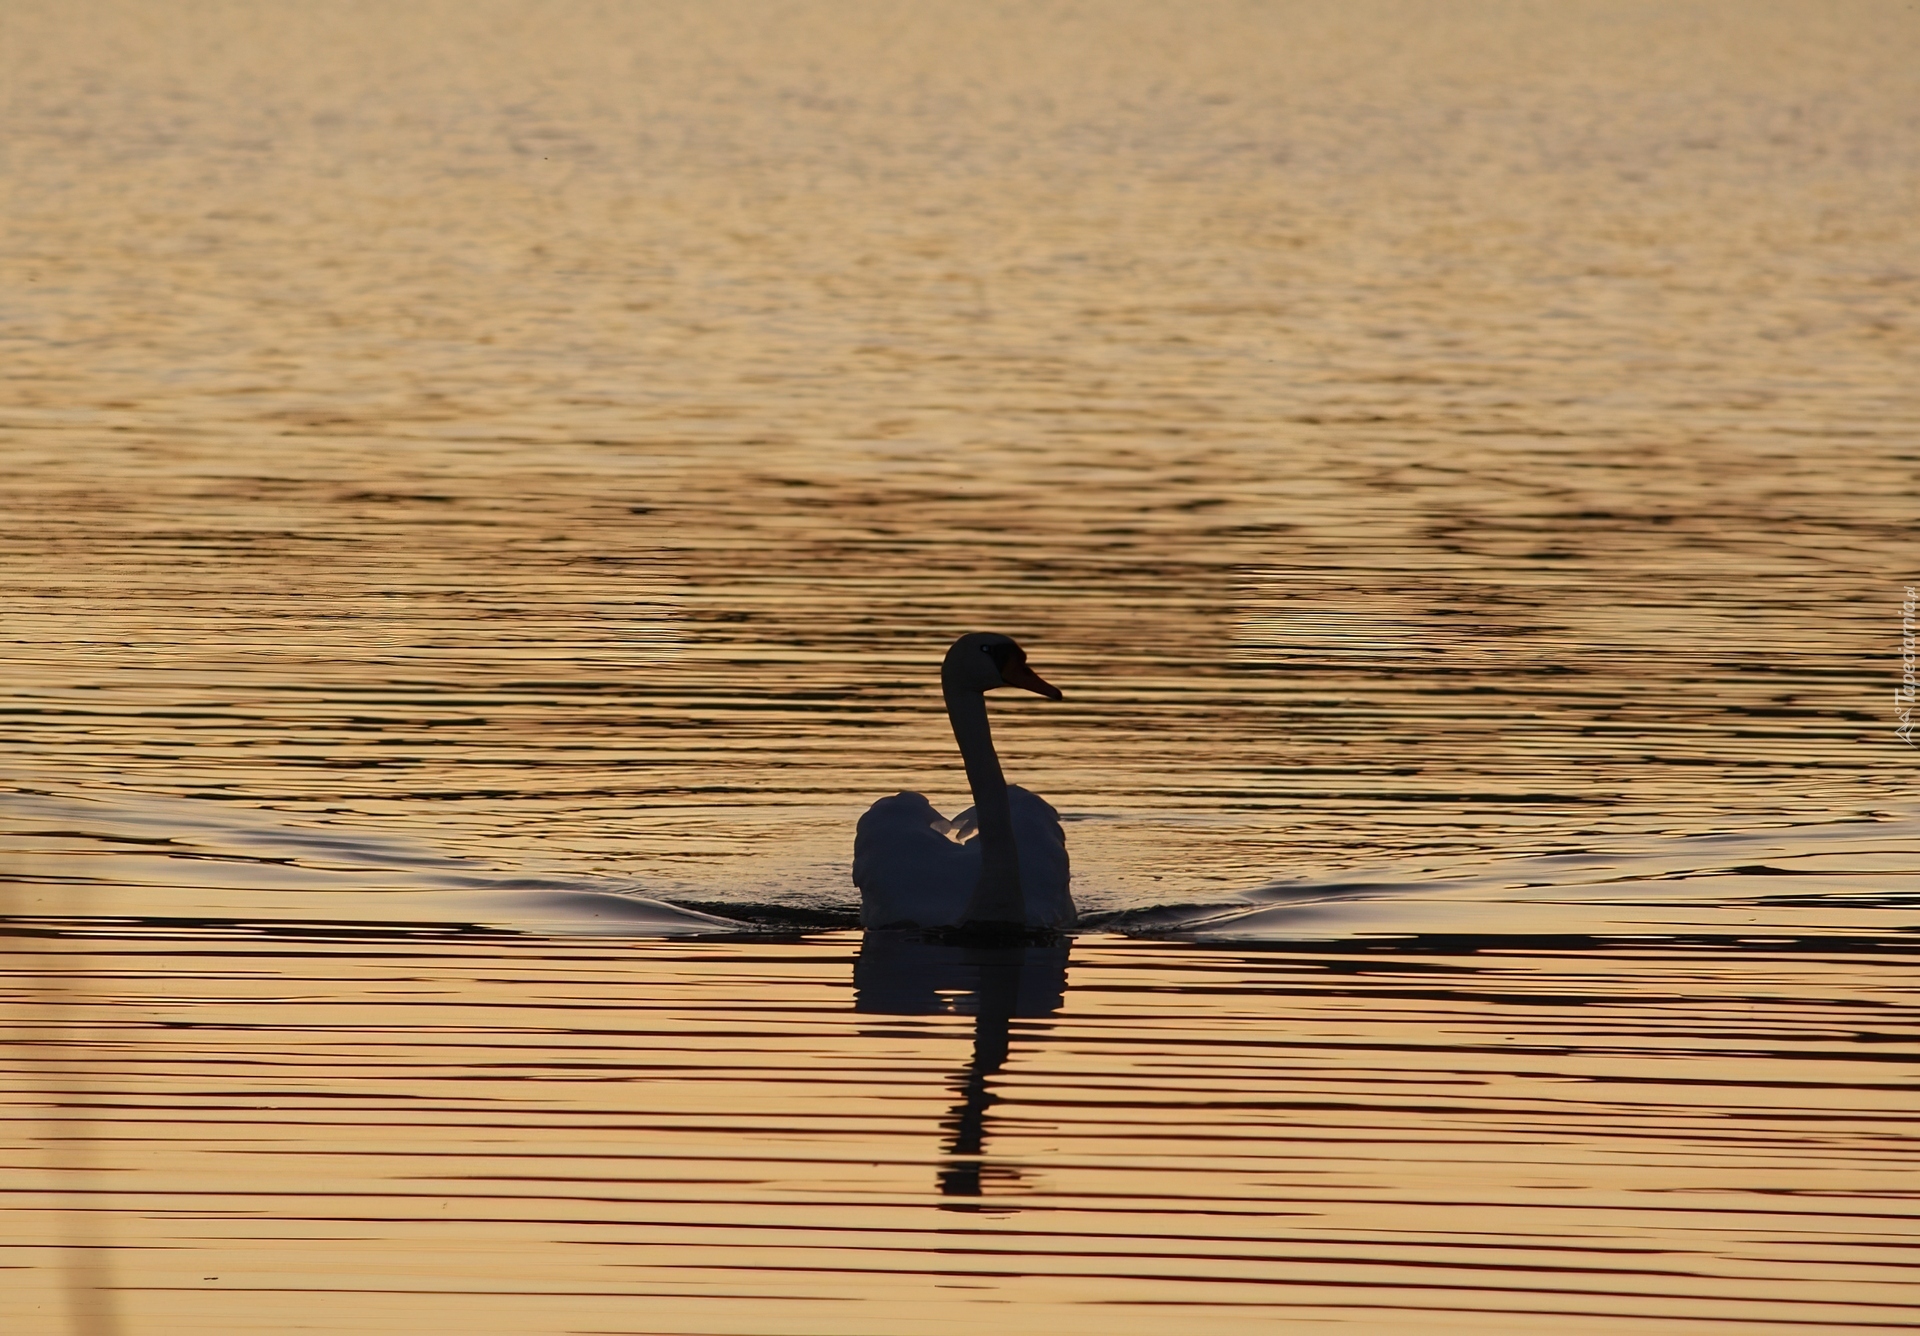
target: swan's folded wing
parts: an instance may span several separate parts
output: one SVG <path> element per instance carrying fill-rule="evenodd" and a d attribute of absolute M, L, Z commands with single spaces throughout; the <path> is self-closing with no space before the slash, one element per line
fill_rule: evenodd
<path fill-rule="evenodd" d="M 1027 919 L 1029 926 L 1059 928 L 1071 926 L 1078 916 L 1070 894 L 1070 862 L 1063 828 L 1055 808 L 1025 787 L 1009 786 L 1009 798 L 1019 862 L 1022 887 L 1027 903 Z"/>
<path fill-rule="evenodd" d="M 941 816 L 922 794 L 902 792 L 874 803 L 857 824 L 852 877 L 862 896 L 862 925 L 868 927 L 909 925 L 923 927 L 944 926 L 959 922 L 980 873 L 977 846 L 955 844 L 933 826 Z"/>

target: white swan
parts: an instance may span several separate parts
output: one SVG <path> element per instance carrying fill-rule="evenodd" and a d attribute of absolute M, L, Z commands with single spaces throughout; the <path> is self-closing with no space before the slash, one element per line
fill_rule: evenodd
<path fill-rule="evenodd" d="M 1062 828 L 1054 808 L 1029 790 L 1007 785 L 992 743 L 984 692 L 1002 686 L 1018 686 L 1058 701 L 1063 695 L 1027 667 L 1025 652 L 1009 636 L 970 632 L 951 645 L 941 669 L 943 695 L 976 805 L 950 822 L 943 819 L 923 794 L 903 792 L 875 802 L 857 824 L 852 875 L 862 894 L 862 924 L 868 927 L 959 927 L 991 936 L 1071 926 L 1077 916 L 1069 890 L 1069 862 Z"/>

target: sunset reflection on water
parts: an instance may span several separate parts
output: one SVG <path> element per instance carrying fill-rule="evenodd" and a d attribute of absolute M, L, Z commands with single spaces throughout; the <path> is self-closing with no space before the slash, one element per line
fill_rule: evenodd
<path fill-rule="evenodd" d="M 1913 905 L 1920 825 L 1892 704 L 1919 460 L 1920 28 L 1907 4 L 1030 4 L 180 3 L 20 1 L 0 17 L 0 104 L 6 107 L 0 574 L 9 613 L 0 845 L 9 1031 L 0 1325 L 24 1332 L 888 1333 L 1240 1330 L 1308 1320 L 1362 1332 L 1883 1330 L 1910 1324 Z M 851 830 L 868 801 L 903 788 L 966 805 L 934 672 L 958 631 L 1015 633 L 1067 700 L 994 702 L 1007 771 L 1062 810 L 1086 932 L 1014 960 L 852 931 Z"/>

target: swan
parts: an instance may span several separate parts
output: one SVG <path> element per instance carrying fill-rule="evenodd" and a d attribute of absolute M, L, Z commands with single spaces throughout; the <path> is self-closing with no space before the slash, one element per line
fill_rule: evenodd
<path fill-rule="evenodd" d="M 960 928 L 971 936 L 1002 937 L 1071 926 L 1077 916 L 1069 890 L 1069 859 L 1056 809 L 1030 791 L 1006 783 L 992 742 L 984 692 L 1014 685 L 1058 701 L 1064 695 L 1029 668 L 1023 648 L 1006 635 L 976 632 L 961 636 L 949 649 L 941 668 L 943 696 L 974 799 L 974 807 L 948 822 L 923 794 L 902 792 L 875 802 L 858 822 L 851 875 L 860 892 L 863 927 Z"/>

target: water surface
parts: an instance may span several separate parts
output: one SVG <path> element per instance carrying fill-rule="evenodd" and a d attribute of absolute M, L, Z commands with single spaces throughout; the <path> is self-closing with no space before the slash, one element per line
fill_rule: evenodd
<path fill-rule="evenodd" d="M 0 15 L 0 286 L 0 581 L 7 607 L 0 909 L 9 924 L 5 1320 L 23 1331 L 885 1332 L 1242 1329 L 1288 1320 L 1364 1330 L 1879 1330 L 1909 1326 L 1916 754 L 1892 733 L 1920 449 L 1920 24 L 1907 4 L 591 4 L 22 3 Z M 1088 929 L 1057 957 L 969 959 L 854 934 L 846 867 L 857 813 L 899 787 L 966 805 L 934 674 L 955 633 L 1011 632 L 1068 699 L 994 702 L 1008 772 L 1063 810 Z"/>

